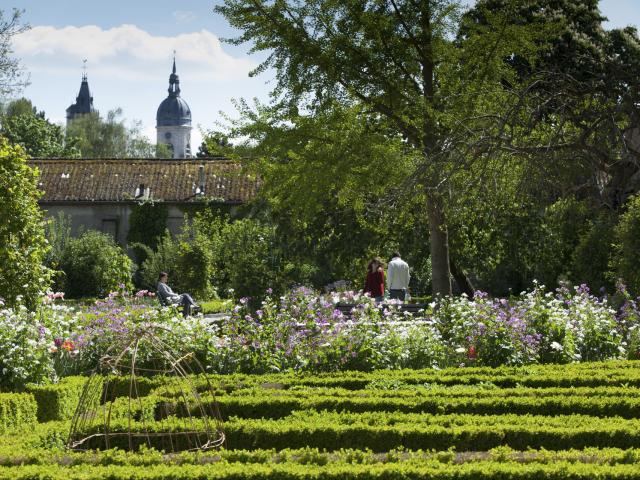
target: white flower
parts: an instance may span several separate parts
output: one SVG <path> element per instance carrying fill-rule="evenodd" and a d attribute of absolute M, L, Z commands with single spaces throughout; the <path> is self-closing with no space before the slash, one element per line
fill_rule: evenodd
<path fill-rule="evenodd" d="M 456 348 L 455 352 L 458 353 L 465 353 L 466 351 L 467 350 L 463 347 L 460 347 Z"/>
<path fill-rule="evenodd" d="M 557 342 L 553 341 L 550 345 L 551 348 L 557 351 L 561 351 L 563 350 L 563 346 Z"/>

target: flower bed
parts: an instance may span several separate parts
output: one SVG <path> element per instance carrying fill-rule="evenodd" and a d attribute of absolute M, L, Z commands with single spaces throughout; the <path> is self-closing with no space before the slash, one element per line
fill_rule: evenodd
<path fill-rule="evenodd" d="M 229 318 L 213 328 L 201 317 L 182 318 L 173 308 L 159 308 L 146 291 L 131 296 L 121 291 L 85 307 L 69 307 L 55 303 L 44 304 L 35 314 L 24 309 L 0 309 L 0 388 L 22 388 L 29 383 L 40 383 L 84 372 L 93 367 L 109 345 L 144 322 L 165 326 L 165 342 L 176 349 L 193 351 L 211 373 L 263 373 L 287 371 L 328 372 L 355 370 L 442 368 L 453 366 L 510 366 L 638 358 L 640 354 L 640 315 L 638 303 L 621 290 L 616 298 L 619 306 L 614 310 L 612 300 L 591 295 L 584 285 L 571 291 L 564 289 L 549 293 L 540 287 L 510 299 L 492 299 L 479 291 L 473 298 L 447 298 L 429 305 L 416 320 L 392 305 L 378 307 L 371 298 L 352 293 L 319 295 L 303 287 L 278 298 L 268 296 L 257 310 L 251 308 L 249 299 L 242 299 L 232 310 Z M 356 305 L 348 318 L 334 307 L 340 301 Z M 139 359 L 144 362 L 146 352 L 140 351 Z"/>

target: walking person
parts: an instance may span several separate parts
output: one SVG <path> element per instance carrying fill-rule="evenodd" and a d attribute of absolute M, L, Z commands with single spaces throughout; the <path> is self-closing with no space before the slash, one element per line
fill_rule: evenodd
<path fill-rule="evenodd" d="M 158 277 L 157 290 L 157 294 L 162 304 L 169 305 L 176 305 L 178 304 L 182 306 L 183 316 L 185 317 L 191 314 L 192 309 L 199 307 L 188 293 L 178 294 L 172 291 L 172 289 L 167 285 L 168 275 L 166 272 L 161 272 Z"/>
<path fill-rule="evenodd" d="M 410 279 L 410 273 L 408 264 L 402 260 L 400 255 L 398 252 L 394 252 L 387 268 L 387 284 L 389 291 L 389 298 L 398 300 L 404 302 L 406 298 Z"/>
<path fill-rule="evenodd" d="M 377 304 L 383 301 L 385 288 L 384 269 L 382 262 L 379 258 L 374 258 L 368 263 L 367 272 L 363 293 L 368 294 L 375 299 Z"/>

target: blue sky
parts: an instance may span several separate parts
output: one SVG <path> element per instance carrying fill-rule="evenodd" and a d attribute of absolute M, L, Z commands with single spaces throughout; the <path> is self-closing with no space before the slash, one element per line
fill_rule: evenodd
<path fill-rule="evenodd" d="M 127 120 L 142 120 L 144 133 L 155 141 L 155 115 L 157 107 L 166 95 L 173 51 L 177 50 L 177 66 L 181 81 L 182 95 L 191 107 L 194 127 L 213 128 L 220 119 L 220 111 L 234 116 L 233 98 L 258 98 L 264 101 L 268 100 L 270 73 L 249 79 L 248 73 L 262 58 L 248 55 L 248 47 L 223 44 L 218 39 L 235 35 L 225 20 L 213 12 L 213 6 L 222 1 L 200 0 L 0 0 L 0 8 L 6 11 L 14 7 L 25 10 L 24 20 L 32 26 L 31 30 L 15 39 L 14 49 L 30 76 L 30 84 L 22 93 L 55 122 L 63 122 L 66 108 L 74 101 L 79 87 L 82 70 L 82 60 L 86 57 L 89 82 L 96 106 L 102 113 L 120 106 Z M 640 25 L 640 0 L 601 0 L 601 10 L 609 19 L 608 28 L 630 25 Z M 195 128 L 192 145 L 199 145 L 200 135 Z"/>

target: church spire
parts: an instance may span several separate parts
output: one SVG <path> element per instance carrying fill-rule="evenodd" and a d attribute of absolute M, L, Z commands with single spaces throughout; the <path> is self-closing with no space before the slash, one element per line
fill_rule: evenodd
<path fill-rule="evenodd" d="M 76 102 L 68 107 L 66 110 L 67 126 L 75 118 L 81 115 L 93 112 L 95 111 L 93 104 L 93 98 L 89 88 L 86 67 L 87 60 L 83 59 L 83 73 L 79 92 L 76 98 Z"/>
<path fill-rule="evenodd" d="M 172 72 L 169 78 L 169 87 L 168 91 L 170 97 L 176 97 L 180 96 L 180 92 L 179 79 L 178 75 L 176 73 L 175 50 L 174 49 L 173 65 Z"/>

